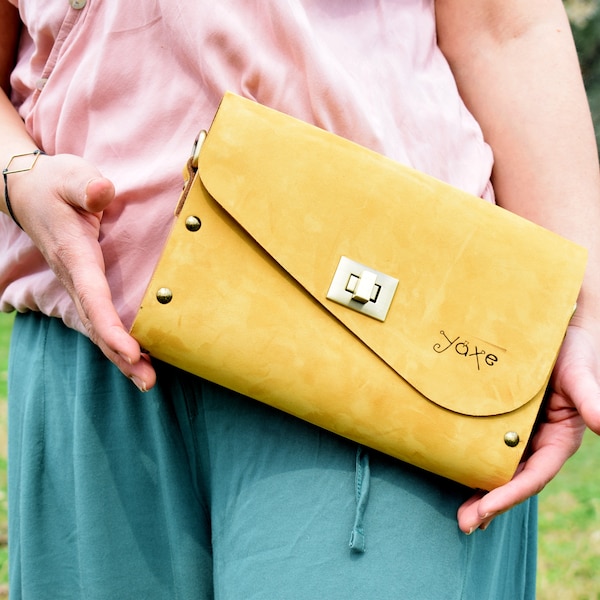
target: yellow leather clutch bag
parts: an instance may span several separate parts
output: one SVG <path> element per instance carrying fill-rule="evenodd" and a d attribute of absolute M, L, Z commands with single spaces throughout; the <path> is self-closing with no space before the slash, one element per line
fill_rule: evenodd
<path fill-rule="evenodd" d="M 586 262 L 586 250 L 518 216 L 335 135 L 233 94 L 225 95 L 210 129 L 186 167 L 186 184 L 177 208 L 174 225 L 132 328 L 132 334 L 152 356 L 402 460 L 475 488 L 491 489 L 511 480 L 528 444 L 562 340 L 573 313 Z"/>

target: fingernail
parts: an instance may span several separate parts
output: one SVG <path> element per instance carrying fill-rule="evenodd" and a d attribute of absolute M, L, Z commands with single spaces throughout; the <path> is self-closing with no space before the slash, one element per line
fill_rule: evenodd
<path fill-rule="evenodd" d="M 89 186 L 99 178 L 95 177 L 90 179 L 86 182 L 84 190 L 85 190 L 85 197 L 87 200 L 88 194 Z"/>
<path fill-rule="evenodd" d="M 119 352 L 119 355 L 127 364 L 132 365 L 133 363 L 132 358 L 128 356 Z"/>
<path fill-rule="evenodd" d="M 135 376 L 131 376 L 130 379 L 141 392 L 147 392 L 147 388 L 145 382 L 141 380 L 137 377 Z"/>
<path fill-rule="evenodd" d="M 466 531 L 466 535 L 469 536 L 475 531 L 476 527 L 471 527 L 467 533 Z"/>

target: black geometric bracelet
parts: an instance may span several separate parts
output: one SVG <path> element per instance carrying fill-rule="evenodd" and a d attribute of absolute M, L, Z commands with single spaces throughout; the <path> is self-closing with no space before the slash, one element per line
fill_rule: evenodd
<path fill-rule="evenodd" d="M 6 167 L 2 172 L 4 181 L 4 192 L 5 202 L 8 213 L 14 222 L 22 229 L 21 225 L 14 214 L 9 197 L 7 177 L 10 174 L 29 171 L 34 167 L 40 155 L 45 154 L 42 150 L 36 149 L 35 151 L 22 154 L 13 155 L 9 161 Z M 27 156 L 32 156 L 33 158 L 31 162 L 28 166 L 21 168 L 19 167 L 11 169 L 11 165 L 15 160 Z"/>

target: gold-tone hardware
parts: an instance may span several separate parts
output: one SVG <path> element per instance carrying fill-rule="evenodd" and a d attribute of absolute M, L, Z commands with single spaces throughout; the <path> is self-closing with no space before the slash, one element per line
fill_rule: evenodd
<path fill-rule="evenodd" d="M 393 298 L 399 282 L 394 278 L 343 256 L 340 260 L 327 294 L 327 298 L 351 309 L 381 321 L 385 321 Z"/>
<path fill-rule="evenodd" d="M 3 171 L 3 175 L 6 175 L 25 172 L 33 169 L 41 155 L 46 154 L 42 151 L 38 149 L 31 152 L 13 155 Z M 33 157 L 27 164 L 13 167 L 13 162 L 19 162 L 20 159 L 26 157 Z"/>
<path fill-rule="evenodd" d="M 157 291 L 156 296 L 158 302 L 162 304 L 166 304 L 170 303 L 173 298 L 173 293 L 169 288 L 163 287 Z"/>
<path fill-rule="evenodd" d="M 359 276 L 353 275 L 350 276 L 349 283 L 346 289 L 348 290 L 351 285 L 352 300 L 365 304 L 370 301 L 376 296 L 376 285 L 377 274 L 367 270 L 363 270 Z"/>
<path fill-rule="evenodd" d="M 199 132 L 199 133 L 194 143 L 191 154 L 191 163 L 193 168 L 196 169 L 198 168 L 199 156 L 201 148 L 206 138 L 207 134 L 207 130 L 203 130 Z"/>
<path fill-rule="evenodd" d="M 520 438 L 517 432 L 511 431 L 510 431 L 505 434 L 504 439 L 505 444 L 510 447 L 513 448 L 519 445 L 520 441 Z"/>
<path fill-rule="evenodd" d="M 185 221 L 185 225 L 188 231 L 193 232 L 194 232 L 198 231 L 201 227 L 201 221 L 198 217 L 191 215 L 187 217 Z"/>

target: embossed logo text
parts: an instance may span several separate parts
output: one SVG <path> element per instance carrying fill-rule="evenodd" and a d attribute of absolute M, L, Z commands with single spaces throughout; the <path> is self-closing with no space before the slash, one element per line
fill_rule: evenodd
<path fill-rule="evenodd" d="M 452 339 L 446 335 L 445 331 L 441 329 L 440 334 L 444 337 L 441 341 L 433 345 L 433 350 L 439 354 L 454 350 L 454 353 L 463 358 L 472 360 L 478 371 L 484 366 L 493 367 L 499 360 L 496 354 L 490 353 L 465 339 L 460 336 L 455 337 Z"/>

